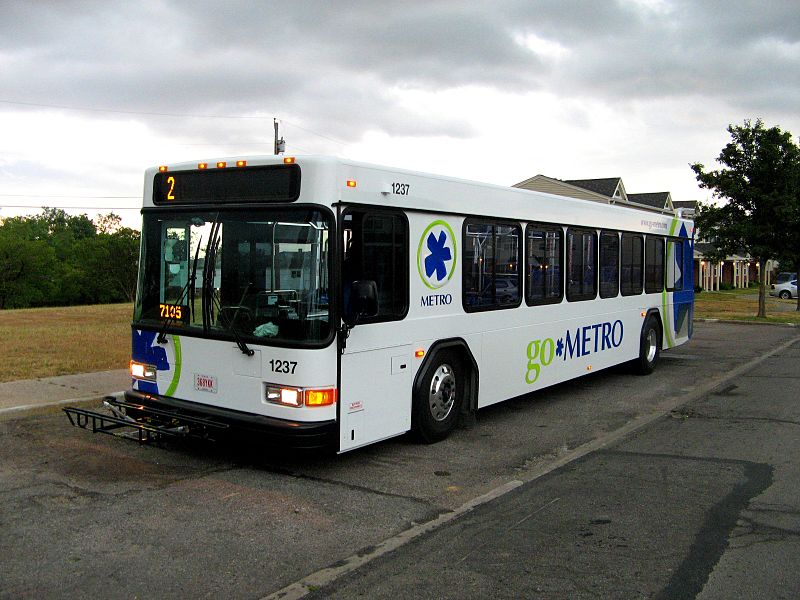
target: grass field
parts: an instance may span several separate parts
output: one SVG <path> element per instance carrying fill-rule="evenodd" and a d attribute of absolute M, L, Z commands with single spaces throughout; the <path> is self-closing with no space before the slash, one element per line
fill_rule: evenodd
<path fill-rule="evenodd" d="M 0 382 L 67 374 L 126 368 L 130 359 L 130 326 L 132 311 L 132 304 L 105 305 L 11 310 L 0 310 L 0 346 L 3 350 L 0 365 Z M 714 318 L 764 322 L 754 317 L 757 312 L 757 289 L 723 292 L 703 292 L 695 296 L 695 316 L 699 318 Z M 800 324 L 800 313 L 794 310 L 797 302 L 767 297 L 768 322 Z"/>
<path fill-rule="evenodd" d="M 0 310 L 0 346 L 3 350 L 0 365 L 0 382 L 77 373 L 126 368 L 130 361 L 132 304 L 127 304 L 104 305 L 10 310 Z"/>
<path fill-rule="evenodd" d="M 712 292 L 704 291 L 695 296 L 695 318 L 712 318 L 760 322 L 765 322 L 765 319 L 759 319 L 755 316 L 758 311 L 758 288 L 752 288 L 728 291 Z M 766 303 L 767 315 L 766 322 L 777 323 L 789 323 L 800 324 L 800 312 L 795 311 L 797 304 L 796 300 L 783 300 L 773 297 L 767 296 Z"/>

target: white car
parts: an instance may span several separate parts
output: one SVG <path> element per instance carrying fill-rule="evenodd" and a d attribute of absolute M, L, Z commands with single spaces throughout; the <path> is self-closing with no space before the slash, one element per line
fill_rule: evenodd
<path fill-rule="evenodd" d="M 784 299 L 797 298 L 797 280 L 796 278 L 791 281 L 787 281 L 782 283 L 772 285 L 769 294 Z"/>

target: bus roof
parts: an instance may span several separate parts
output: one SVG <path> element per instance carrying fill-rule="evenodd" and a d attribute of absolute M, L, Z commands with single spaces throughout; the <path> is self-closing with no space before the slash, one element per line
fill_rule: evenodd
<path fill-rule="evenodd" d="M 153 207 L 153 180 L 158 171 L 173 173 L 186 171 L 247 168 L 269 165 L 295 164 L 301 168 L 302 180 L 298 202 L 320 204 L 332 207 L 339 203 L 394 207 L 414 211 L 487 217 L 525 221 L 548 222 L 599 228 L 606 227 L 625 230 L 677 235 L 676 221 L 685 224 L 686 235 L 692 237 L 693 222 L 667 211 L 661 213 L 622 205 L 614 205 L 516 188 L 326 156 L 307 155 L 287 156 L 262 155 L 219 158 L 171 164 L 148 169 L 145 174 L 144 207 Z"/>

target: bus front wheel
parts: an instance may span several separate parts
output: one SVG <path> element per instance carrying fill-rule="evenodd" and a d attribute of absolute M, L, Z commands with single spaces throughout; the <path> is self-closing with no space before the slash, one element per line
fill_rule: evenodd
<path fill-rule="evenodd" d="M 437 353 L 427 369 L 414 395 L 412 411 L 412 429 L 419 438 L 426 443 L 432 443 L 445 439 L 456 426 L 465 393 L 466 371 L 458 355 L 450 350 L 444 350 Z"/>
<path fill-rule="evenodd" d="M 660 356 L 661 342 L 661 328 L 657 317 L 651 316 L 646 322 L 642 330 L 640 340 L 640 350 L 639 357 L 633 361 L 633 366 L 636 373 L 642 375 L 647 375 L 653 372 Z"/>

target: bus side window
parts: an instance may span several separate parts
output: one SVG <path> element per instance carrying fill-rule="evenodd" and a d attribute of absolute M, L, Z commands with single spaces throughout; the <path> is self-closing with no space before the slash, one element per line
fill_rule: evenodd
<path fill-rule="evenodd" d="M 519 270 L 522 232 L 520 225 L 513 223 L 468 221 L 465 224 L 463 241 L 464 247 L 462 303 L 466 311 L 518 307 L 521 299 Z"/>
<path fill-rule="evenodd" d="M 664 287 L 664 238 L 653 236 L 647 236 L 645 244 L 645 293 L 661 293 Z"/>
<path fill-rule="evenodd" d="M 574 228 L 569 228 L 567 232 L 567 298 L 569 302 L 594 299 L 596 295 L 597 269 L 597 256 L 596 245 L 597 233 L 593 230 Z"/>
<path fill-rule="evenodd" d="M 683 244 L 681 239 L 671 239 L 667 241 L 666 272 L 666 285 L 667 291 L 681 291 L 683 288 L 683 280 L 682 276 L 683 268 Z"/>
<path fill-rule="evenodd" d="M 621 294 L 625 296 L 642 294 L 643 289 L 642 271 L 643 263 L 643 236 L 636 234 L 623 233 L 621 243 Z"/>
<path fill-rule="evenodd" d="M 616 297 L 619 293 L 619 278 L 620 274 L 619 253 L 620 247 L 619 234 L 614 231 L 602 231 L 600 235 L 599 261 L 600 263 L 600 298 L 611 298 Z"/>
<path fill-rule="evenodd" d="M 526 300 L 529 305 L 535 305 L 561 302 L 563 295 L 562 275 L 563 251 L 563 231 L 561 227 L 534 223 L 529 223 L 526 229 L 527 278 L 526 285 Z"/>

